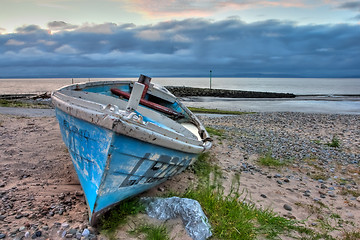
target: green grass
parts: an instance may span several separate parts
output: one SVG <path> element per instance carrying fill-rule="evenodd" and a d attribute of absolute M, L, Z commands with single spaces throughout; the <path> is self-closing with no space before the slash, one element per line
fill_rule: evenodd
<path fill-rule="evenodd" d="M 273 239 L 278 239 L 283 235 L 290 235 L 294 230 L 302 233 L 311 231 L 301 227 L 297 226 L 297 222 L 293 220 L 289 220 L 280 216 L 269 209 L 262 209 L 256 208 L 254 204 L 246 203 L 242 197 L 243 193 L 239 193 L 240 179 L 236 174 L 229 194 L 225 194 L 221 186 L 218 182 L 220 178 L 215 176 L 212 180 L 203 181 L 195 188 L 191 189 L 185 193 L 182 197 L 194 199 L 199 202 L 210 223 L 212 232 L 215 239 L 256 239 L 260 238 Z"/>
<path fill-rule="evenodd" d="M 138 198 L 134 198 L 132 199 L 123 201 L 118 205 L 105 214 L 100 220 L 99 227 L 100 231 L 105 235 L 111 240 L 112 240 L 116 239 L 114 235 L 117 228 L 125 224 L 129 215 L 136 215 L 136 214 L 145 210 L 145 208 L 140 202 Z"/>
<path fill-rule="evenodd" d="M 288 164 L 288 162 L 282 161 L 279 160 L 273 157 L 272 157 L 271 153 L 269 153 L 259 158 L 259 164 L 263 166 L 274 167 L 280 167 L 284 166 Z"/>
<path fill-rule="evenodd" d="M 34 103 L 26 102 L 11 100 L 0 99 L 0 107 L 14 107 L 31 108 L 51 108 L 48 105 L 40 103 Z"/>
<path fill-rule="evenodd" d="M 137 227 L 133 230 L 129 232 L 129 233 L 138 237 L 141 235 L 139 234 L 144 234 L 146 240 L 171 240 L 171 239 L 168 234 L 166 227 L 167 226 L 162 225 L 158 226 L 154 225 L 149 225 L 145 224 L 147 225 L 141 225 Z"/>
<path fill-rule="evenodd" d="M 200 155 L 195 163 L 191 166 L 190 165 L 190 170 L 193 171 L 196 176 L 201 179 L 206 178 L 213 172 L 217 170 L 217 166 L 211 164 L 211 156 L 209 152 L 205 152 Z"/>
<path fill-rule="evenodd" d="M 217 114 L 234 115 L 251 114 L 254 112 L 247 112 L 235 111 L 231 111 L 215 109 L 198 108 L 194 107 L 188 107 L 189 110 L 196 113 L 200 113 Z"/>
<path fill-rule="evenodd" d="M 360 231 L 355 231 L 357 232 L 344 232 L 344 236 L 343 240 L 356 240 L 360 239 Z"/>
<path fill-rule="evenodd" d="M 224 136 L 225 131 L 221 129 L 216 129 L 211 127 L 207 127 L 205 128 L 207 132 L 211 135 L 219 136 L 219 137 L 223 138 Z"/>
<path fill-rule="evenodd" d="M 341 139 L 337 138 L 337 136 L 333 136 L 332 141 L 325 144 L 330 147 L 339 148 L 340 146 L 340 140 Z"/>
<path fill-rule="evenodd" d="M 213 239 L 242 239 L 246 240 L 255 239 L 280 239 L 285 236 L 293 236 L 298 239 L 334 239 L 326 233 L 317 233 L 310 229 L 303 226 L 301 222 L 282 217 L 270 209 L 257 208 L 254 204 L 246 202 L 246 191 L 240 192 L 240 174 L 236 174 L 233 179 L 231 189 L 229 193 L 225 194 L 222 186 L 221 177 L 221 173 L 218 167 L 213 164 L 212 156 L 209 154 L 203 154 L 193 167 L 194 172 L 199 178 L 199 184 L 195 187 L 189 188 L 189 190 L 180 196 L 197 200 L 200 204 L 209 221 L 213 235 Z"/>
<path fill-rule="evenodd" d="M 314 179 L 315 180 L 326 180 L 330 177 L 326 174 L 324 173 L 315 173 L 313 174 L 309 174 L 310 178 Z"/>
<path fill-rule="evenodd" d="M 354 197 L 359 197 L 360 195 L 360 191 L 358 190 L 353 190 L 345 188 L 344 188 L 338 193 L 341 195 L 352 195 Z"/>

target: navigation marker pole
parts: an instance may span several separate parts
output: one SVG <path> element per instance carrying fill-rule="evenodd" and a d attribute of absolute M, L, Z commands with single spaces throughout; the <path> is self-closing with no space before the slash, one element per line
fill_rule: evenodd
<path fill-rule="evenodd" d="M 210 70 L 210 88 L 211 90 L 212 78 L 212 70 Z"/>

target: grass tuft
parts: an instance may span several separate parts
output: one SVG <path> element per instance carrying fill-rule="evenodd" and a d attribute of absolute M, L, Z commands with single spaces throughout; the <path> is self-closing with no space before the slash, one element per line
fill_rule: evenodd
<path fill-rule="evenodd" d="M 235 111 L 231 111 L 215 109 L 198 108 L 194 107 L 188 107 L 189 110 L 196 113 L 201 113 L 216 114 L 233 115 L 253 114 L 255 112 L 247 112 Z"/>
<path fill-rule="evenodd" d="M 190 166 L 190 170 L 192 170 L 197 177 L 201 179 L 206 178 L 214 171 L 216 170 L 216 166 L 212 165 L 211 162 L 211 156 L 209 152 L 201 153 L 197 160 L 194 164 Z"/>
<path fill-rule="evenodd" d="M 309 173 L 306 175 L 311 176 L 309 177 L 315 180 L 327 180 L 329 177 L 327 174 L 319 172 L 315 173 Z"/>
<path fill-rule="evenodd" d="M 210 127 L 206 127 L 206 131 L 211 135 L 215 135 L 221 137 L 219 138 L 224 138 L 224 135 L 225 131 L 221 129 L 217 129 Z"/>
<path fill-rule="evenodd" d="M 360 197 L 360 191 L 358 190 L 353 190 L 345 188 L 342 188 L 340 192 L 338 193 L 341 195 L 352 195 L 354 197 Z"/>
<path fill-rule="evenodd" d="M 209 220 L 212 228 L 212 232 L 215 239 L 258 239 L 258 237 L 262 236 L 268 239 L 277 239 L 283 234 L 287 234 L 297 227 L 295 225 L 296 222 L 279 216 L 269 209 L 257 209 L 254 204 L 248 203 L 241 199 L 242 193 L 239 192 L 240 181 L 238 174 L 233 182 L 230 193 L 226 195 L 218 182 L 220 178 L 215 176 L 210 182 L 210 177 L 195 189 L 191 189 L 186 192 L 183 197 L 194 199 L 198 201 Z"/>
<path fill-rule="evenodd" d="M 161 225 L 158 226 L 154 225 L 149 225 L 145 224 L 147 225 L 142 225 L 137 227 L 133 230 L 128 233 L 131 233 L 129 234 L 136 235 L 138 238 L 140 234 L 145 234 L 145 239 L 148 240 L 171 240 L 171 239 L 168 234 L 166 227 L 167 226 Z"/>
<path fill-rule="evenodd" d="M 340 142 L 339 138 L 336 137 L 338 136 L 333 136 L 332 141 L 325 144 L 330 147 L 339 148 L 340 146 Z"/>
<path fill-rule="evenodd" d="M 344 236 L 343 240 L 356 240 L 360 239 L 360 231 L 356 231 L 354 232 L 344 232 Z"/>
<path fill-rule="evenodd" d="M 40 103 L 34 103 L 26 102 L 11 100 L 0 99 L 0 107 L 14 107 L 31 108 L 51 108 L 48 105 Z"/>
<path fill-rule="evenodd" d="M 264 156 L 260 157 L 259 162 L 259 164 L 263 166 L 274 167 L 281 167 L 286 165 L 287 163 L 283 161 L 281 161 L 273 157 L 272 157 L 271 153 L 269 153 Z"/>
<path fill-rule="evenodd" d="M 138 198 L 134 198 L 127 200 L 123 201 L 118 205 L 104 215 L 100 220 L 99 227 L 101 232 L 105 235 L 111 240 L 115 239 L 114 235 L 116 230 L 119 226 L 124 225 L 127 221 L 127 217 L 130 215 L 135 215 L 140 212 L 144 212 L 145 208 L 140 202 Z"/>

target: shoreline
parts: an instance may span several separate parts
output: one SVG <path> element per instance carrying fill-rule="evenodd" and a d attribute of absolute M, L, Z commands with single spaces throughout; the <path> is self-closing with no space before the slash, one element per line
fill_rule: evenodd
<path fill-rule="evenodd" d="M 335 114 L 349 114 L 360 115 L 360 98 L 353 94 L 349 95 L 299 95 L 295 97 L 289 98 L 266 97 L 265 95 L 261 98 L 243 98 L 196 96 L 180 97 L 180 100 L 188 107 L 209 108 L 227 111 L 250 112 L 293 112 L 312 113 Z M 0 100 L 11 100 L 40 103 L 51 104 L 49 99 L 50 95 L 49 93 L 43 93 L 39 94 L 12 94 L 0 95 Z"/>

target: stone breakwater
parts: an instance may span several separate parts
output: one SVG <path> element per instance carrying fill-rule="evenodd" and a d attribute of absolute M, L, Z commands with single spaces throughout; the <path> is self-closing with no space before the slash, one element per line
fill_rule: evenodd
<path fill-rule="evenodd" d="M 198 88 L 187 87 L 175 86 L 166 86 L 166 88 L 176 96 L 179 97 L 187 97 L 191 96 L 206 97 L 211 97 L 234 98 L 295 98 L 296 95 L 289 93 L 285 93 L 263 92 L 248 91 L 234 90 L 218 89 Z"/>

